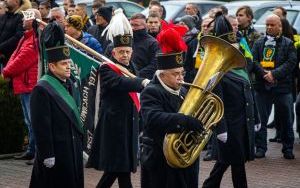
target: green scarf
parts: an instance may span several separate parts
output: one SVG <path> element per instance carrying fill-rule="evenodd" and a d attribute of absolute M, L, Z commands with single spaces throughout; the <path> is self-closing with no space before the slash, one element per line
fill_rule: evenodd
<path fill-rule="evenodd" d="M 238 75 L 246 80 L 250 83 L 249 75 L 248 75 L 247 71 L 243 68 L 239 69 L 232 69 L 231 72 L 233 72 L 233 73 Z"/>
<path fill-rule="evenodd" d="M 64 101 L 72 111 L 76 118 L 76 126 L 82 134 L 84 131 L 83 125 L 80 119 L 80 114 L 78 108 L 74 99 L 69 93 L 67 90 L 58 80 L 51 76 L 46 74 L 40 80 L 46 81 L 59 95 Z"/>

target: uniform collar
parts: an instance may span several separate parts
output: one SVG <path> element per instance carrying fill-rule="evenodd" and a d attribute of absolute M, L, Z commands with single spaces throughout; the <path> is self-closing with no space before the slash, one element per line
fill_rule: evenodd
<path fill-rule="evenodd" d="M 161 79 L 157 71 L 156 73 L 155 73 L 157 78 L 159 82 L 165 90 L 172 94 L 179 96 L 180 96 L 180 88 L 179 90 L 175 90 L 166 85 Z"/>

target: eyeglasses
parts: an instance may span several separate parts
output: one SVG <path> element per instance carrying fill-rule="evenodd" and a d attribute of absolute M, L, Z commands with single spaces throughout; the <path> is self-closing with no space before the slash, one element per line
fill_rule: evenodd
<path fill-rule="evenodd" d="M 133 52 L 130 50 L 120 50 L 116 51 L 116 52 L 121 55 L 125 55 L 125 54 L 129 55 Z"/>

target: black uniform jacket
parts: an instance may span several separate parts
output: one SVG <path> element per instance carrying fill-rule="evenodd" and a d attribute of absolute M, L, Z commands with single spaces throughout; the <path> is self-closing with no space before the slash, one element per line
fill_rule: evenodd
<path fill-rule="evenodd" d="M 176 115 L 184 99 L 182 95 L 175 95 L 166 90 L 160 83 L 157 77 L 155 76 L 151 83 L 145 88 L 141 94 L 141 112 L 144 125 L 144 136 L 154 140 L 154 154 L 149 157 L 151 165 L 146 166 L 142 166 L 142 187 L 153 188 L 159 187 L 168 188 L 196 188 L 198 184 L 198 161 L 191 165 L 190 167 L 181 169 L 179 168 L 173 168 L 168 165 L 163 153 L 163 142 L 165 134 L 166 134 L 171 126 L 178 124 L 174 115 L 175 113 Z"/>
<path fill-rule="evenodd" d="M 138 131 L 139 133 L 138 124 L 138 113 L 132 99 L 127 92 L 139 92 L 143 89 L 142 82 L 143 79 L 137 78 L 134 79 L 123 76 L 116 73 L 107 65 L 102 65 L 100 69 L 101 101 L 99 122 L 94 133 L 94 138 L 88 163 L 88 166 L 99 170 L 103 170 L 109 172 L 135 172 L 137 165 Z"/>
<path fill-rule="evenodd" d="M 259 123 L 259 118 L 258 113 L 254 99 L 253 91 L 252 87 L 249 82 L 244 78 L 232 72 L 228 72 L 222 79 L 215 89 L 215 93 L 220 96 L 224 104 L 224 115 L 220 122 L 216 125 L 216 134 L 227 132 L 228 138 L 226 143 L 217 140 L 217 160 L 223 163 L 230 164 L 242 164 L 246 161 L 254 159 L 254 125 Z"/>
<path fill-rule="evenodd" d="M 132 57 L 133 65 L 136 71 L 137 75 L 138 76 L 144 78 L 152 79 L 155 72 L 157 68 L 157 59 L 156 54 L 157 54 L 159 50 L 159 46 L 157 40 L 148 34 L 147 33 L 145 29 L 141 29 L 141 30 L 134 31 L 133 36 L 133 52 Z"/>
<path fill-rule="evenodd" d="M 57 188 L 62 187 L 79 188 L 84 187 L 83 164 L 82 151 L 83 153 L 83 134 L 79 131 L 75 125 L 76 121 L 74 116 L 70 115 L 70 110 L 62 98 L 52 90 L 47 82 L 43 81 L 39 81 L 37 85 L 34 89 L 31 96 L 31 119 L 33 128 L 33 132 L 36 140 L 37 151 L 35 161 L 32 172 L 30 187 L 38 187 L 36 188 L 46 187 Z M 55 157 L 55 165 L 51 168 L 47 168 L 43 163 L 44 159 L 51 157 Z M 75 88 L 71 86 L 71 81 L 67 80 L 66 86 L 70 93 L 74 93 Z"/>

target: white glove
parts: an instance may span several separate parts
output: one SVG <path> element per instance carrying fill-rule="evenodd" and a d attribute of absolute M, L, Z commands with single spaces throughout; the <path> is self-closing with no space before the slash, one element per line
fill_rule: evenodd
<path fill-rule="evenodd" d="M 143 87 L 146 87 L 150 82 L 150 80 L 148 79 L 144 79 L 142 82 Z"/>
<path fill-rule="evenodd" d="M 55 164 L 55 157 L 50 157 L 52 158 L 46 158 L 43 162 L 44 165 L 48 168 L 52 168 Z"/>
<path fill-rule="evenodd" d="M 217 140 L 218 138 L 221 142 L 226 143 L 227 142 L 227 138 L 228 138 L 227 132 L 225 132 L 217 135 Z"/>
<path fill-rule="evenodd" d="M 254 129 L 256 133 L 257 132 L 261 129 L 261 123 L 257 123 L 259 124 L 254 125 Z"/>

